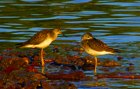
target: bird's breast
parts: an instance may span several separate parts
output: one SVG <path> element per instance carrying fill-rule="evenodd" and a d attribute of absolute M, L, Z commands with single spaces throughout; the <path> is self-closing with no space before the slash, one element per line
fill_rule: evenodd
<path fill-rule="evenodd" d="M 45 39 L 44 41 L 39 44 L 38 45 L 39 48 L 44 48 L 50 45 L 53 40 L 51 39 Z"/>
<path fill-rule="evenodd" d="M 94 56 L 104 55 L 109 54 L 116 54 L 111 52 L 105 51 L 99 51 L 89 48 L 87 48 L 85 49 L 86 53 L 87 53 Z"/>

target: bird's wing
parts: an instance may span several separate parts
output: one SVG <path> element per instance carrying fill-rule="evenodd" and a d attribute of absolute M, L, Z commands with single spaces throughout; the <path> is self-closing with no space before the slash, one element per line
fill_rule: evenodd
<path fill-rule="evenodd" d="M 43 30 L 37 33 L 33 36 L 27 41 L 22 44 L 24 45 L 31 44 L 35 45 L 40 43 L 44 41 L 48 36 L 48 32 L 49 33 L 52 31 L 48 29 L 44 29 L 46 30 Z"/>
<path fill-rule="evenodd" d="M 92 49 L 96 50 L 97 51 L 105 51 L 114 52 L 114 49 L 113 49 L 109 47 L 103 42 L 95 38 L 91 39 L 87 41 L 87 45 Z"/>

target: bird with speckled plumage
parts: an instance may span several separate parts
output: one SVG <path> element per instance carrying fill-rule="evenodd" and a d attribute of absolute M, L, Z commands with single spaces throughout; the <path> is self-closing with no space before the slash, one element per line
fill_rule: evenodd
<path fill-rule="evenodd" d="M 81 44 L 82 48 L 86 51 L 85 52 L 95 57 L 95 74 L 96 76 L 97 62 L 97 57 L 95 56 L 110 54 L 117 54 L 115 53 L 120 51 L 118 49 L 114 49 L 109 47 L 103 42 L 95 38 L 93 38 L 91 33 L 86 33 L 82 36 L 81 40 Z"/>
<path fill-rule="evenodd" d="M 25 48 L 41 48 L 41 56 L 42 66 L 46 66 L 45 65 L 43 57 L 43 49 L 47 47 L 57 38 L 58 34 L 62 34 L 61 29 L 59 27 L 55 27 L 53 30 L 47 29 L 45 29 L 39 32 L 34 35 L 28 40 L 22 43 L 20 43 L 16 44 L 17 49 L 18 47 Z M 63 35 L 65 36 L 64 33 Z"/>

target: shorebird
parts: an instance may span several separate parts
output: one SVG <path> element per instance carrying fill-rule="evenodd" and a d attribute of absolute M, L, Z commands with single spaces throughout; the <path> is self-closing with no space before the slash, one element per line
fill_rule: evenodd
<path fill-rule="evenodd" d="M 85 52 L 95 57 L 95 74 L 96 76 L 97 62 L 97 57 L 95 56 L 110 54 L 117 54 L 114 52 L 119 52 L 119 50 L 118 49 L 114 49 L 109 47 L 103 42 L 91 36 L 93 35 L 90 33 L 86 33 L 82 36 L 81 40 L 81 44 L 82 48 L 86 51 Z"/>
<path fill-rule="evenodd" d="M 25 42 L 16 44 L 17 46 L 15 47 L 19 48 L 17 47 L 26 48 L 41 48 L 41 56 L 42 66 L 46 66 L 45 65 L 43 57 L 43 49 L 49 46 L 52 42 L 53 41 L 57 38 L 58 34 L 61 34 L 64 36 L 66 35 L 62 34 L 60 27 L 59 29 L 59 27 L 55 27 L 53 30 L 47 29 L 45 29 L 39 32 L 34 35 L 28 40 Z"/>

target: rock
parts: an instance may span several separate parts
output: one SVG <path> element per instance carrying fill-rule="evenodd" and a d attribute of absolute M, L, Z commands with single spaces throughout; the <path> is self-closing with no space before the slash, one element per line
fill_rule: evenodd
<path fill-rule="evenodd" d="M 9 67 L 3 70 L 3 72 L 7 73 L 8 74 L 13 70 L 17 70 L 19 68 L 12 66 L 10 67 Z"/>
<path fill-rule="evenodd" d="M 93 65 L 84 64 L 82 67 L 82 70 L 94 70 L 95 68 L 95 66 Z"/>
<path fill-rule="evenodd" d="M 39 66 L 41 64 L 37 63 L 32 63 L 31 66 Z"/>
<path fill-rule="evenodd" d="M 46 80 L 46 77 L 41 74 L 37 74 L 37 73 L 33 75 L 39 80 Z"/>
<path fill-rule="evenodd" d="M 99 80 L 101 78 L 117 78 L 130 79 L 140 79 L 140 75 L 138 75 L 135 73 L 122 73 L 116 72 L 114 73 L 107 73 L 99 75 L 98 76 Z"/>
<path fill-rule="evenodd" d="M 3 58 L 4 57 L 0 55 L 0 62 Z"/>
<path fill-rule="evenodd" d="M 23 67 L 27 65 L 26 61 L 19 57 L 7 56 L 3 57 L 3 60 L 1 62 L 1 66 L 3 67 L 7 67 L 5 68 L 12 66 L 19 68 L 19 67 Z"/>
<path fill-rule="evenodd" d="M 40 63 L 40 56 L 38 55 L 33 55 L 32 58 L 32 62 L 38 62 L 39 61 Z"/>
<path fill-rule="evenodd" d="M 26 66 L 26 70 L 29 72 L 31 72 L 40 73 L 33 67 L 35 66 Z"/>
<path fill-rule="evenodd" d="M 87 64 L 90 65 L 88 64 L 95 65 L 95 59 L 89 56 L 85 56 L 87 57 L 83 57 L 82 60 L 84 60 L 84 64 Z M 99 61 L 101 60 L 97 59 L 97 63 L 101 62 Z"/>
<path fill-rule="evenodd" d="M 47 74 L 45 75 L 49 78 L 47 79 L 58 79 L 71 80 L 79 80 L 85 77 L 86 77 L 84 73 L 82 71 L 76 70 L 72 70 L 68 72 L 65 71 L 55 72 Z"/>
<path fill-rule="evenodd" d="M 58 53 L 59 51 L 59 49 L 58 48 L 54 48 L 53 51 L 53 53 Z"/>
<path fill-rule="evenodd" d="M 122 65 L 114 61 L 105 60 L 107 61 L 104 61 L 103 66 L 105 67 L 116 66 L 120 66 Z"/>
<path fill-rule="evenodd" d="M 22 89 L 22 86 L 16 83 L 15 82 L 12 86 L 11 85 L 12 89 Z"/>
<path fill-rule="evenodd" d="M 33 86 L 29 81 L 25 81 L 24 84 L 24 85 L 23 89 L 35 89 L 37 88 Z"/>
<path fill-rule="evenodd" d="M 119 61 L 124 58 L 122 57 L 118 57 L 117 58 Z"/>
<path fill-rule="evenodd" d="M 26 57 L 26 53 L 22 52 L 17 52 L 17 55 L 20 57 Z"/>
<path fill-rule="evenodd" d="M 29 63 L 29 59 L 30 58 L 26 57 L 21 58 L 27 63 L 28 66 Z"/>
<path fill-rule="evenodd" d="M 61 83 L 58 85 L 58 89 L 77 89 L 77 88 L 74 84 L 67 82 L 63 82 L 65 83 Z"/>
<path fill-rule="evenodd" d="M 56 89 L 54 87 L 49 84 L 46 80 L 42 80 L 41 83 L 41 84 L 43 88 L 44 89 Z"/>
<path fill-rule="evenodd" d="M 28 72 L 24 70 L 14 70 L 9 74 L 8 79 L 9 82 L 14 82 L 23 83 L 25 81 L 38 81 L 38 78 L 34 75 L 37 73 L 32 72 Z"/>
<path fill-rule="evenodd" d="M 80 47 L 81 48 L 73 48 L 73 51 L 84 51 L 84 49 Z"/>

